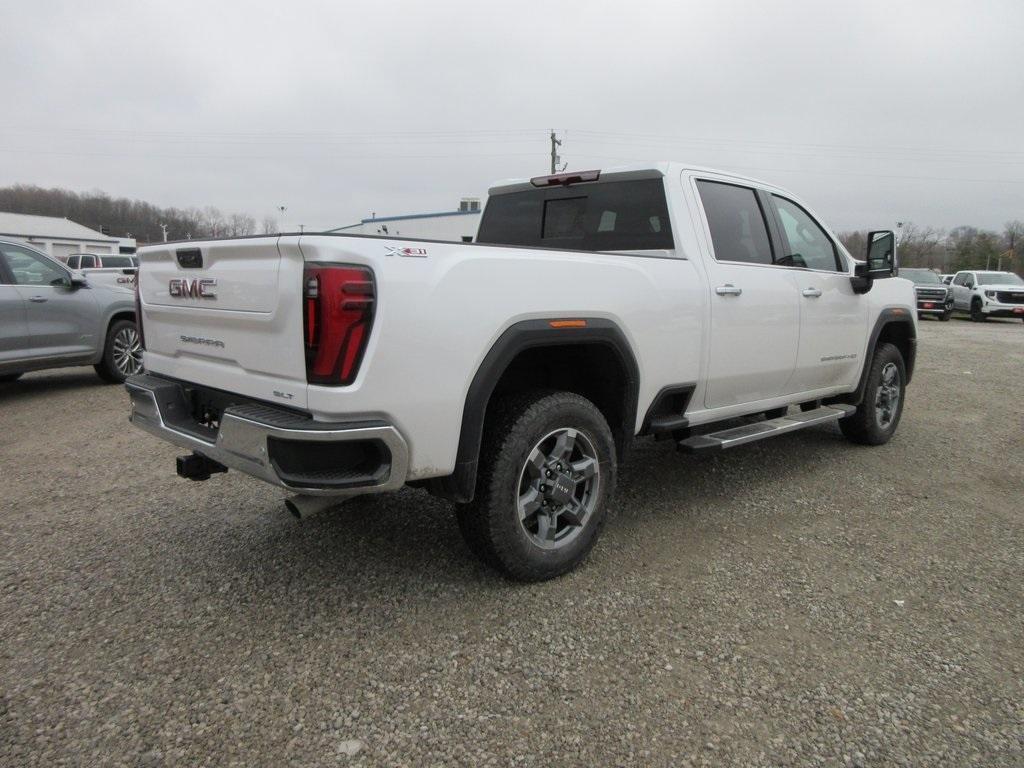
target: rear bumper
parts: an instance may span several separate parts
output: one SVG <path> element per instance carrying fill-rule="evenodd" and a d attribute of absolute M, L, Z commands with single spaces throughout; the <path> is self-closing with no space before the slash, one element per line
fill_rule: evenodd
<path fill-rule="evenodd" d="M 304 415 L 256 403 L 243 403 L 225 408 L 216 431 L 198 424 L 192 419 L 182 384 L 149 373 L 128 378 L 126 386 L 131 399 L 130 422 L 136 426 L 172 444 L 191 450 L 219 463 L 270 483 L 299 493 L 311 495 L 350 496 L 396 490 L 405 483 L 409 459 L 408 445 L 394 426 L 379 421 L 362 421 L 342 423 L 318 422 Z"/>

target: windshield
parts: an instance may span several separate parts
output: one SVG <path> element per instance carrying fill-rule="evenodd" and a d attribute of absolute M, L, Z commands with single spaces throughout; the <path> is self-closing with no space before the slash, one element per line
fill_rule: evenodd
<path fill-rule="evenodd" d="M 1024 281 L 1017 275 L 1012 273 L 992 272 L 976 272 L 977 280 L 978 285 L 1024 285 Z"/>
<path fill-rule="evenodd" d="M 939 275 L 927 269 L 900 269 L 900 276 L 910 280 L 916 284 L 943 284 Z"/>

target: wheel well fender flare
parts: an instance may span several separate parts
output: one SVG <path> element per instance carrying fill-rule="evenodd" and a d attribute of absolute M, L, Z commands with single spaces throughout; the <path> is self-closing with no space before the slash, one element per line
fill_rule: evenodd
<path fill-rule="evenodd" d="M 639 369 L 630 344 L 618 324 L 605 318 L 574 317 L 574 321 L 585 321 L 585 326 L 559 327 L 551 324 L 555 318 L 527 320 L 513 324 L 498 337 L 478 367 L 468 388 L 464 405 L 455 467 L 452 475 L 438 479 L 429 486 L 432 492 L 458 502 L 471 502 L 475 491 L 477 467 L 487 408 L 496 386 L 514 359 L 525 350 L 544 347 L 602 345 L 615 353 L 625 373 L 624 422 L 631 438 L 635 426 L 639 392 Z"/>
<path fill-rule="evenodd" d="M 894 330 L 899 327 L 899 333 L 905 333 L 907 341 L 907 349 L 901 351 L 904 355 L 904 362 L 908 385 L 913 373 L 916 356 L 916 348 L 917 342 L 915 325 L 909 311 L 903 308 L 886 308 L 881 311 L 871 332 L 866 350 L 865 357 L 857 387 L 851 395 L 843 400 L 858 406 L 864 398 L 871 362 L 879 341 L 886 329 Z"/>

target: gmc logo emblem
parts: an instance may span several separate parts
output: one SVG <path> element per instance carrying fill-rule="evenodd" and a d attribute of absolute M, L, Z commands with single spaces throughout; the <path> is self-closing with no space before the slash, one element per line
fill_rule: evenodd
<path fill-rule="evenodd" d="M 217 279 L 189 279 L 174 278 L 169 281 L 169 292 L 170 296 L 180 298 L 216 298 L 216 293 L 215 288 L 217 284 Z"/>

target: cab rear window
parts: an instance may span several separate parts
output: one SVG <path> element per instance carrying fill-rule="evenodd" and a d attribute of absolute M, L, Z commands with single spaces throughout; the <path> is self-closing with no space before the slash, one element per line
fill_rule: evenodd
<path fill-rule="evenodd" d="M 592 251 L 627 251 L 673 249 L 674 245 L 663 183 L 661 178 L 534 189 L 492 196 L 487 203 L 478 232 L 477 242 L 482 243 Z"/>

